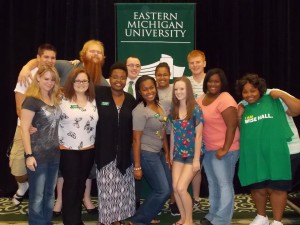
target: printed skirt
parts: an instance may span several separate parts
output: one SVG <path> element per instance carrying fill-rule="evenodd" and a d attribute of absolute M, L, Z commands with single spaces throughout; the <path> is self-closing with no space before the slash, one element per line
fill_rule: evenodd
<path fill-rule="evenodd" d="M 116 159 L 104 167 L 99 171 L 97 168 L 96 172 L 96 176 L 98 192 L 98 198 L 99 222 L 108 225 L 116 221 L 120 221 L 132 216 L 135 212 L 135 191 L 133 171 L 133 166 L 128 167 L 124 175 L 117 169 L 116 164 Z"/>

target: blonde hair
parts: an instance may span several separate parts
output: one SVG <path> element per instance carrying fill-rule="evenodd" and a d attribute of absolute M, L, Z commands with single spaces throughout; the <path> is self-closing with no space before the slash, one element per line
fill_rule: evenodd
<path fill-rule="evenodd" d="M 91 45 L 98 45 L 101 49 L 103 55 L 104 57 L 104 46 L 102 42 L 97 40 L 90 40 L 86 42 L 85 43 L 81 51 L 80 52 L 80 60 L 83 61 L 83 57 L 84 57 L 88 49 Z"/>
<path fill-rule="evenodd" d="M 57 70 L 53 67 L 46 66 L 42 66 L 41 68 L 40 66 L 36 74 L 27 90 L 25 94 L 26 97 L 33 97 L 42 100 L 42 96 L 41 91 L 39 85 L 38 77 L 41 78 L 45 73 L 50 72 L 52 76 L 52 79 L 55 80 L 55 84 L 53 88 L 48 93 L 50 98 L 54 105 L 58 105 L 60 102 L 60 92 L 61 94 L 60 87 L 60 79 Z"/>
<path fill-rule="evenodd" d="M 203 51 L 199 50 L 192 50 L 187 56 L 187 61 L 188 61 L 192 58 L 200 56 L 200 58 L 201 56 L 204 62 L 206 60 L 205 53 Z"/>

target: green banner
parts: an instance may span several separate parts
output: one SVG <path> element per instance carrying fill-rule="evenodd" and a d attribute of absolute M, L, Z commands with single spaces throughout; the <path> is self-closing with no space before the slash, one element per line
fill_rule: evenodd
<path fill-rule="evenodd" d="M 142 66 L 140 75 L 149 75 L 154 76 L 154 71 L 157 64 L 161 62 L 167 62 L 171 69 L 171 80 L 175 77 L 179 77 L 189 72 L 187 68 L 187 55 L 195 46 L 195 3 L 163 3 L 157 4 L 149 3 L 116 3 L 116 39 L 117 61 L 125 61 L 128 56 L 137 56 L 141 61 Z"/>

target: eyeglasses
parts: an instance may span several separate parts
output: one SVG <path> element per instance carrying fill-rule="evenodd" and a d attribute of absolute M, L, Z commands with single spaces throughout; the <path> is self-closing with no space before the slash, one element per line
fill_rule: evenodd
<path fill-rule="evenodd" d="M 142 66 L 139 64 L 128 64 L 126 65 L 130 68 L 135 68 L 133 67 L 139 68 Z"/>
<path fill-rule="evenodd" d="M 89 82 L 89 80 L 75 80 L 74 83 L 78 85 L 81 84 L 88 84 Z"/>
<path fill-rule="evenodd" d="M 88 52 L 92 54 L 98 54 L 98 55 L 102 54 L 102 52 L 97 50 L 89 50 Z"/>

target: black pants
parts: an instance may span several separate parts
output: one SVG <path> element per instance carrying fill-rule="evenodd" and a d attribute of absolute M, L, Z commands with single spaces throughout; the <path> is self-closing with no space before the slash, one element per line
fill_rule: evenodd
<path fill-rule="evenodd" d="M 82 208 L 82 200 L 84 195 L 86 179 L 87 179 L 94 162 L 94 149 L 88 150 L 61 150 L 60 168 L 64 181 L 63 185 L 62 196 L 62 203 L 63 221 L 64 225 L 78 225 L 82 224 L 81 214 Z"/>

